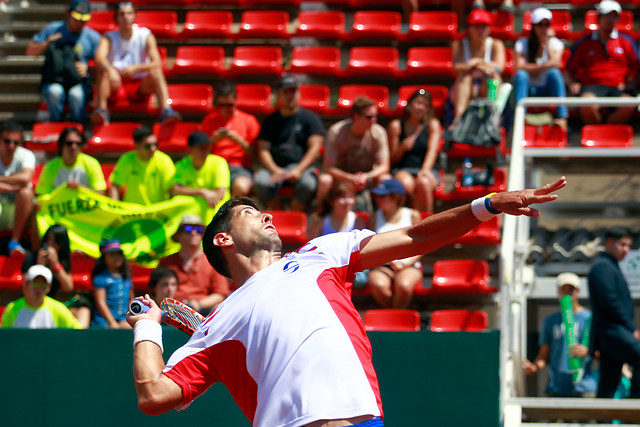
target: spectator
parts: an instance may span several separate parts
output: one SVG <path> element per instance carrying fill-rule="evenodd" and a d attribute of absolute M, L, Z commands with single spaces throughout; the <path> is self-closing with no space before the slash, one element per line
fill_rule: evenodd
<path fill-rule="evenodd" d="M 396 260 L 370 270 L 368 283 L 375 301 L 383 308 L 407 309 L 411 301 L 415 284 L 422 279 L 423 275 L 420 255 Z M 420 213 L 413 209 L 404 207 L 405 197 L 405 189 L 398 180 L 392 178 L 384 181 L 371 190 L 377 207 L 375 214 L 369 219 L 368 228 L 378 233 L 395 230 L 417 224 L 421 219 Z"/>
<path fill-rule="evenodd" d="M 171 268 L 163 266 L 158 266 L 151 273 L 148 285 L 149 290 L 152 297 L 159 306 L 165 298 L 175 298 L 176 292 L 179 286 L 177 273 Z"/>
<path fill-rule="evenodd" d="M 26 253 L 20 242 L 20 240 L 32 211 L 34 193 L 31 183 L 36 163 L 34 154 L 29 150 L 23 147 L 24 142 L 22 126 L 14 122 L 7 122 L 2 127 L 2 141 L 0 148 L 0 230 L 11 230 L 11 236 L 6 250 L 10 253 L 17 251 Z"/>
<path fill-rule="evenodd" d="M 346 181 L 351 183 L 359 193 L 377 185 L 381 179 L 389 178 L 389 150 L 386 130 L 377 121 L 378 109 L 374 101 L 366 97 L 358 97 L 353 103 L 351 110 L 351 117 L 336 123 L 328 129 L 325 152 L 322 166 L 323 172 L 319 178 L 317 197 L 319 207 L 334 181 Z"/>
<path fill-rule="evenodd" d="M 46 163 L 42 171 L 36 190 L 37 195 L 47 194 L 65 183 L 70 189 L 76 189 L 81 186 L 89 188 L 98 193 L 105 194 L 106 184 L 101 166 L 97 159 L 83 153 L 82 150 L 86 144 L 86 136 L 74 127 L 67 127 L 61 133 L 58 139 L 58 156 Z"/>
<path fill-rule="evenodd" d="M 574 45 L 571 56 L 566 66 L 565 79 L 571 95 L 588 98 L 605 97 L 624 97 L 635 96 L 635 79 L 637 75 L 638 65 L 637 45 L 628 35 L 619 33 L 615 28 L 622 8 L 616 1 L 608 0 L 603 0 L 597 5 L 598 19 L 598 29 L 591 34 L 582 38 Z M 604 122 L 610 124 L 626 124 L 636 109 L 635 107 L 617 107 L 605 119 L 598 105 L 580 107 L 580 114 L 582 121 L 586 124 L 596 124 Z"/>
<path fill-rule="evenodd" d="M 202 128 L 205 133 L 210 136 L 213 146 L 212 153 L 224 158 L 229 163 L 232 196 L 245 196 L 250 194 L 253 188 L 253 178 L 252 165 L 257 137 L 260 131 L 260 125 L 254 116 L 237 109 L 236 102 L 236 87 L 230 84 L 222 83 L 215 88 L 214 99 L 216 111 L 206 116 L 202 123 Z"/>
<path fill-rule="evenodd" d="M 336 181 L 330 189 L 319 212 L 314 212 L 311 217 L 310 223 L 307 234 L 310 239 L 332 233 L 337 232 L 346 232 L 355 229 L 363 229 L 365 225 L 365 221 L 353 211 L 356 199 L 356 192 L 353 184 L 347 181 Z"/>
<path fill-rule="evenodd" d="M 8 304 L 2 316 L 1 328 L 28 328 L 32 329 L 55 328 L 64 328 L 81 329 L 82 325 L 80 323 L 63 303 L 47 296 L 47 294 L 51 288 L 52 274 L 50 270 L 43 265 L 36 264 L 30 267 L 25 276 L 22 289 L 24 296 Z"/>
<path fill-rule="evenodd" d="M 579 304 L 579 277 L 573 273 L 563 273 L 557 276 L 557 286 L 559 299 L 568 294 L 571 298 L 575 322 L 575 335 L 578 343 L 573 346 L 569 353 L 567 350 L 565 326 L 562 319 L 562 312 L 558 311 L 546 317 L 542 322 L 539 343 L 540 347 L 537 355 L 533 363 L 525 359 L 523 365 L 526 375 L 532 375 L 542 370 L 545 366 L 549 365 L 549 379 L 545 394 L 554 397 L 594 397 L 597 387 L 596 382 L 591 374 L 591 360 L 588 347 L 582 344 L 585 332 L 589 334 L 587 325 L 591 320 L 591 312 Z M 584 373 L 578 384 L 573 382 L 572 373 L 569 369 L 568 356 L 585 358 L 583 365 Z"/>
<path fill-rule="evenodd" d="M 419 89 L 409 98 L 403 112 L 403 118 L 391 120 L 387 129 L 393 177 L 401 182 L 407 194 L 411 197 L 414 209 L 424 212 L 433 212 L 433 193 L 439 182 L 439 171 L 434 167 L 437 159 L 441 132 L 441 125 L 438 119 L 434 117 L 431 99 L 431 94 L 423 89 Z"/>
<path fill-rule="evenodd" d="M 525 97 L 532 96 L 566 97 L 566 92 L 564 78 L 560 69 L 565 46 L 559 39 L 553 36 L 553 32 L 550 28 L 552 17 L 551 11 L 543 7 L 534 10 L 531 15 L 532 29 L 528 38 L 520 38 L 515 45 L 515 66 L 517 70 L 515 78 L 515 98 L 516 102 Z M 567 128 L 568 108 L 559 104 L 556 108 L 556 123 L 565 129 Z"/>
<path fill-rule="evenodd" d="M 170 106 L 166 80 L 162 70 L 162 64 L 155 37 L 148 28 L 135 26 L 135 7 L 130 1 L 122 1 L 117 4 L 115 10 L 115 19 L 118 26 L 118 30 L 106 32 L 100 40 L 95 56 L 97 73 L 96 85 L 97 93 L 97 107 L 92 117 L 94 125 L 105 124 L 110 121 L 110 116 L 107 108 L 109 99 L 118 99 L 143 100 L 148 98 L 151 94 L 155 94 L 162 109 L 158 120 L 163 123 L 174 122 L 180 120 L 180 115 Z"/>
<path fill-rule="evenodd" d="M 255 192 L 261 203 L 269 209 L 282 209 L 281 201 L 277 196 L 279 190 L 286 183 L 294 186 L 295 194 L 290 206 L 292 210 L 305 211 L 309 206 L 315 194 L 317 186 L 316 168 L 314 164 L 320 156 L 325 131 L 321 120 L 316 114 L 298 105 L 300 94 L 297 82 L 292 76 L 285 76 L 278 81 L 277 94 L 279 106 L 278 110 L 264 119 L 258 138 L 258 146 L 257 157 L 262 167 L 255 175 Z"/>
<path fill-rule="evenodd" d="M 148 127 L 140 127 L 133 131 L 134 150 L 123 154 L 118 160 L 110 177 L 111 185 L 107 193 L 112 199 L 145 205 L 161 202 L 170 198 L 170 191 L 171 181 L 175 172 L 175 166 L 171 158 L 166 154 L 157 150 L 158 146 L 157 138 Z"/>
<path fill-rule="evenodd" d="M 185 215 L 182 219 L 178 230 L 172 238 L 182 246 L 179 252 L 160 260 L 159 266 L 168 267 L 175 271 L 178 277 L 178 288 L 174 297 L 206 315 L 221 303 L 229 293 L 229 285 L 227 279 L 212 268 L 204 255 L 202 248 L 202 240 L 204 229 L 203 221 L 197 215 Z"/>
<path fill-rule="evenodd" d="M 131 270 L 128 262 L 117 239 L 105 239 L 100 244 L 101 255 L 98 259 L 92 272 L 95 305 L 92 315 L 91 326 L 107 328 L 129 328 L 126 318 L 129 303 L 134 297 L 134 291 L 131 279 Z"/>
<path fill-rule="evenodd" d="M 200 216 L 202 220 L 208 223 L 221 205 L 230 198 L 229 187 L 229 168 L 225 159 L 217 155 L 209 154 L 211 150 L 211 143 L 209 137 L 201 131 L 195 131 L 188 136 L 188 143 L 190 154 L 177 162 L 175 175 L 172 180 L 172 195 L 182 195 L 194 197 L 200 207 Z"/>
<path fill-rule="evenodd" d="M 626 281 L 621 271 L 618 263 L 624 259 L 629 251 L 632 243 L 632 237 L 629 231 L 620 227 L 613 227 L 605 234 L 605 251 L 598 256 L 592 265 L 588 275 L 589 296 L 593 314 L 590 350 L 592 354 L 599 350 L 600 362 L 600 374 L 597 394 L 597 398 L 613 398 L 621 378 L 622 367 L 627 362 L 633 369 L 634 373 L 631 380 L 630 398 L 640 398 L 640 332 L 634 322 L 634 304 Z"/>
<path fill-rule="evenodd" d="M 460 40 L 454 40 L 452 47 L 453 68 L 457 75 L 456 79 L 450 91 L 450 101 L 453 106 L 453 120 L 449 128 L 453 128 L 466 109 L 471 99 L 487 96 L 487 79 L 501 81 L 501 74 L 505 66 L 505 46 L 502 40 L 494 39 L 489 36 L 492 19 L 491 13 L 483 9 L 475 9 L 468 15 L 466 36 Z"/>
<path fill-rule="evenodd" d="M 88 61 L 94 57 L 100 38 L 100 34 L 85 25 L 91 18 L 90 3 L 86 0 L 73 0 L 65 16 L 65 21 L 55 21 L 51 23 L 44 29 L 35 35 L 26 48 L 26 54 L 30 56 L 45 55 L 45 62 L 43 68 L 40 90 L 49 110 L 49 120 L 54 123 L 63 121 L 64 105 L 68 104 L 71 121 L 84 124 L 86 116 L 85 112 L 87 101 L 91 99 L 92 93 L 90 81 Z"/>

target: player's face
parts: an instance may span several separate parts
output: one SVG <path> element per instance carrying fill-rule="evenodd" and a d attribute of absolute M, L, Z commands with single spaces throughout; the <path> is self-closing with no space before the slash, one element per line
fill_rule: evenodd
<path fill-rule="evenodd" d="M 606 243 L 607 247 L 607 252 L 617 260 L 622 261 L 626 256 L 631 248 L 632 240 L 630 237 L 623 237 L 619 239 L 608 239 Z"/>
<path fill-rule="evenodd" d="M 272 215 L 267 213 L 263 213 L 247 205 L 240 205 L 235 207 L 231 224 L 231 236 L 235 245 L 240 252 L 245 253 L 250 253 L 255 251 L 264 250 L 275 252 L 279 252 L 282 248 L 282 243 L 279 237 L 276 229 L 272 222 Z"/>

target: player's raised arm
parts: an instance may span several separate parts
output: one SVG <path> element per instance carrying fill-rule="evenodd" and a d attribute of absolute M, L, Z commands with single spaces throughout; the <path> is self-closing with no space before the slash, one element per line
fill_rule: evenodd
<path fill-rule="evenodd" d="M 504 213 L 514 215 L 539 216 L 539 211 L 529 205 L 551 202 L 558 197 L 553 193 L 566 185 L 565 176 L 540 188 L 498 193 L 475 200 L 471 203 L 430 216 L 415 225 L 401 229 L 375 235 L 362 242 L 360 257 L 363 268 L 367 269 L 387 263 L 393 260 L 431 252 L 436 249 L 449 243 L 471 230 L 482 221 L 487 220 L 497 213 Z"/>

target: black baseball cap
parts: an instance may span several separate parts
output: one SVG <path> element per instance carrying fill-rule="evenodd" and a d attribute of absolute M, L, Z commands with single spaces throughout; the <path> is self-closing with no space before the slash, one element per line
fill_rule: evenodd
<path fill-rule="evenodd" d="M 211 143 L 210 142 L 209 136 L 205 133 L 201 131 L 193 131 L 188 137 L 188 146 L 191 147 L 199 146 L 207 144 Z"/>
<path fill-rule="evenodd" d="M 298 87 L 298 83 L 296 79 L 292 76 L 283 76 L 278 82 L 277 86 L 278 90 L 282 90 L 292 88 L 296 88 Z"/>

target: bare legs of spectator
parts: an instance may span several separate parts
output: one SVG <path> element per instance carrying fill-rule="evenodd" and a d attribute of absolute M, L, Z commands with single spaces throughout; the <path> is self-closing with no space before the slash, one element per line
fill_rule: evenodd
<path fill-rule="evenodd" d="M 405 171 L 398 171 L 394 177 L 401 182 L 407 194 L 411 196 L 413 209 L 423 212 L 433 212 L 433 194 L 437 184 L 437 180 L 431 171 L 424 173 L 420 173 L 415 177 L 411 174 Z"/>
<path fill-rule="evenodd" d="M 409 22 L 409 20 L 411 13 L 416 12 L 419 10 L 419 1 L 417 0 L 403 0 L 402 2 L 402 6 L 404 18 L 406 22 Z"/>
<path fill-rule="evenodd" d="M 385 308 L 404 309 L 408 308 L 413 296 L 415 286 L 418 281 L 422 280 L 422 273 L 419 269 L 412 267 L 408 267 L 403 269 L 398 272 L 392 272 L 389 267 L 384 266 L 373 269 L 369 273 L 369 285 L 374 299 L 380 307 Z M 394 275 L 393 279 L 390 274 Z"/>
<path fill-rule="evenodd" d="M 316 199 L 318 212 L 321 212 L 323 208 L 323 204 L 326 197 L 330 189 L 333 184 L 333 177 L 329 174 L 325 173 L 321 173 L 318 178 L 318 185 L 316 195 Z"/>
<path fill-rule="evenodd" d="M 602 123 L 611 124 L 627 124 L 634 113 L 636 107 L 617 107 L 604 121 L 601 111 L 601 107 L 597 105 L 593 105 L 580 108 L 580 115 L 583 122 L 588 125 L 591 124 L 598 124 Z M 595 94 L 588 92 L 584 92 L 581 97 L 590 98 L 596 98 Z M 622 97 L 627 97 L 629 96 L 623 93 Z"/>
<path fill-rule="evenodd" d="M 170 106 L 167 82 L 161 67 L 159 66 L 151 69 L 146 77 L 142 80 L 141 89 L 141 93 L 146 94 L 155 93 L 161 109 L 159 120 L 164 124 L 175 122 L 180 120 L 181 116 Z"/>
<path fill-rule="evenodd" d="M 25 186 L 16 192 L 15 201 L 14 226 L 11 235 L 11 239 L 19 242 L 31 215 L 34 201 L 34 194 L 33 189 L 29 186 Z"/>
<path fill-rule="evenodd" d="M 238 176 L 231 184 L 230 192 L 232 196 L 247 196 L 251 193 L 253 186 L 253 181 L 248 177 L 242 176 Z"/>

